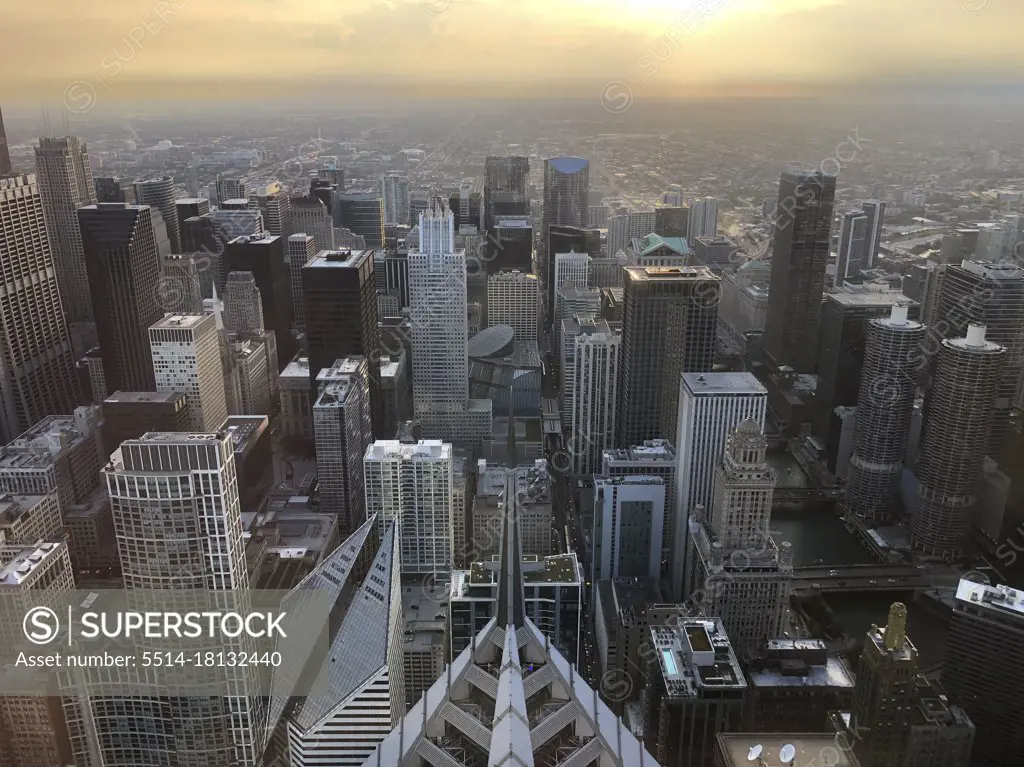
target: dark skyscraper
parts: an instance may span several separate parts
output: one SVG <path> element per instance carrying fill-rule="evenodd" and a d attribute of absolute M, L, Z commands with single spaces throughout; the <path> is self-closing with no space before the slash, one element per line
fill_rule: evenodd
<path fill-rule="evenodd" d="M 168 432 L 185 432 L 190 430 L 191 414 L 187 395 L 182 392 L 142 392 L 116 391 L 101 403 L 103 418 L 103 431 L 106 447 L 113 453 L 124 441 L 139 438 L 149 431 Z"/>
<path fill-rule="evenodd" d="M 364 236 L 367 248 L 384 247 L 384 205 L 383 200 L 376 191 L 366 191 L 364 192 L 349 192 L 336 195 L 334 216 L 336 228 L 347 228 L 354 234 Z M 319 196 L 317 189 L 311 189 L 311 193 Z"/>
<path fill-rule="evenodd" d="M 336 360 L 352 355 L 360 355 L 366 358 L 369 366 L 371 413 L 374 433 L 382 439 L 382 406 L 379 371 L 380 350 L 373 250 L 320 251 L 302 267 L 303 295 L 306 318 L 306 338 L 312 392 L 316 392 L 316 379 L 321 369 L 332 367 Z"/>
<path fill-rule="evenodd" d="M 618 406 L 618 447 L 627 447 L 640 444 L 647 440 L 661 438 L 675 442 L 680 383 L 682 372 L 710 372 L 713 366 L 720 279 L 705 267 L 660 268 L 650 267 L 626 267 L 625 274 L 621 379 Z"/>
<path fill-rule="evenodd" d="M 165 223 L 172 253 L 182 253 L 182 243 L 175 201 L 175 187 L 173 178 L 169 176 L 163 176 L 158 178 L 134 181 L 136 200 L 137 205 L 149 205 L 158 209 L 162 215 Z"/>
<path fill-rule="evenodd" d="M 663 207 L 655 209 L 655 233 L 663 237 L 675 237 L 686 238 L 688 233 L 689 207 Z"/>
<path fill-rule="evenodd" d="M 494 220 L 486 245 L 488 251 L 487 274 L 494 274 L 502 270 L 518 270 L 532 274 L 533 264 L 534 230 L 528 217 L 499 217 Z"/>
<path fill-rule="evenodd" d="M 128 202 L 127 196 L 118 178 L 114 177 L 94 177 L 93 181 L 95 192 L 96 201 L 100 203 L 111 202 Z"/>
<path fill-rule="evenodd" d="M 546 249 L 549 244 L 548 239 L 551 228 L 556 225 L 584 227 L 589 204 L 589 160 L 577 157 L 560 157 L 545 160 L 544 175 L 544 202 L 542 232 L 542 244 Z M 554 251 L 544 252 L 541 264 L 549 319 L 553 318 L 554 298 Z"/>
<path fill-rule="evenodd" d="M 12 167 L 9 152 L 8 144 L 2 114 L 0 110 L 0 178 L 12 174 Z"/>
<path fill-rule="evenodd" d="M 799 373 L 813 373 L 817 347 L 817 329 L 826 268 L 829 260 L 832 215 L 837 177 L 813 171 L 787 171 L 782 174 L 775 220 L 774 242 L 764 346 L 775 365 L 790 365 Z"/>
<path fill-rule="evenodd" d="M 860 274 L 867 266 L 868 250 L 870 246 L 868 227 L 869 223 L 868 215 L 858 210 L 844 214 L 841 226 L 837 264 L 836 285 L 841 285 L 848 281 L 858 278 Z"/>
<path fill-rule="evenodd" d="M 3 299 L 0 304 L 0 439 L 9 442 L 45 416 L 71 412 L 79 403 L 74 354 L 63 312 L 44 220 L 43 206 L 34 175 L 0 179 L 0 284 L 3 288 Z"/>
<path fill-rule="evenodd" d="M 191 218 L 207 214 L 210 210 L 209 200 L 205 198 L 183 198 L 176 200 L 175 205 L 179 230 L 181 237 L 182 252 L 188 252 L 185 246 L 185 221 Z"/>
<path fill-rule="evenodd" d="M 228 243 L 221 260 L 222 275 L 220 285 L 222 295 L 228 272 L 252 272 L 261 296 L 264 320 L 267 329 L 275 333 L 278 350 L 279 369 L 283 369 L 295 354 L 295 344 L 290 331 L 292 322 L 292 300 L 285 239 L 271 235 L 252 235 L 233 239 Z"/>
<path fill-rule="evenodd" d="M 485 209 L 486 227 L 491 230 L 497 218 L 507 216 L 528 216 L 530 209 L 528 189 L 529 185 L 529 158 L 518 156 L 488 156 L 485 163 L 484 204 Z"/>
<path fill-rule="evenodd" d="M 155 382 L 148 328 L 164 315 L 158 302 L 160 265 L 154 234 L 152 213 L 149 206 L 132 206 L 122 203 L 102 203 L 79 208 L 78 214 L 97 329 L 103 361 L 107 390 L 154 391 Z"/>

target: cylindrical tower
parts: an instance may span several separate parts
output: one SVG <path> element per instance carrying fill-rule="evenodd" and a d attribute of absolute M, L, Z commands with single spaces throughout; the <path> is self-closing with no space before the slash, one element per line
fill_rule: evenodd
<path fill-rule="evenodd" d="M 968 328 L 966 338 L 946 339 L 940 347 L 935 377 L 926 406 L 921 455 L 917 470 L 919 484 L 911 529 L 911 542 L 914 549 L 948 559 L 958 558 L 966 538 L 970 517 L 976 501 L 976 486 L 986 448 L 993 402 L 1007 354 L 1006 347 L 985 340 L 985 326 L 972 324 Z"/>
<path fill-rule="evenodd" d="M 854 442 L 845 501 L 849 512 L 871 521 L 889 521 L 895 512 L 899 489 L 899 480 L 906 449 L 915 393 L 915 367 L 925 329 L 922 324 L 908 319 L 908 307 L 894 305 L 890 316 L 869 321 L 858 401 Z"/>

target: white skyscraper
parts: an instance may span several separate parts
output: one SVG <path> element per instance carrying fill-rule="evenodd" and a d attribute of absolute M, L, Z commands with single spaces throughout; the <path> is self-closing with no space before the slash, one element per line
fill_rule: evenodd
<path fill-rule="evenodd" d="M 714 198 L 703 198 L 690 204 L 687 234 L 688 245 L 693 248 L 698 237 L 717 237 L 718 201 Z"/>
<path fill-rule="evenodd" d="M 168 315 L 148 328 L 157 391 L 175 391 L 185 393 L 188 399 L 193 430 L 197 432 L 214 432 L 223 425 L 228 416 L 220 345 L 215 315 Z"/>
<path fill-rule="evenodd" d="M 42 138 L 35 149 L 36 177 L 61 298 L 76 354 L 80 355 L 97 342 L 95 325 L 81 233 L 77 215 L 77 208 L 97 203 L 87 147 L 85 143 L 74 137 Z"/>
<path fill-rule="evenodd" d="M 638 211 L 623 215 L 610 217 L 608 221 L 607 252 L 607 257 L 614 257 L 620 250 L 624 250 L 633 238 L 642 238 L 654 232 L 656 228 L 656 211 Z"/>
<path fill-rule="evenodd" d="M 752 419 L 763 430 L 768 392 L 751 373 L 684 373 L 681 377 L 678 412 L 677 443 L 678 466 L 676 476 L 677 485 L 671 584 L 675 599 L 680 599 L 683 587 L 686 554 L 690 547 L 690 521 L 696 506 L 710 507 L 712 499 L 715 469 L 723 454 L 728 436 L 745 420 Z"/>
<path fill-rule="evenodd" d="M 660 575 L 666 492 L 663 478 L 650 476 L 629 476 L 625 477 L 594 477 L 594 545 L 592 581 L 621 577 L 658 579 Z"/>
<path fill-rule="evenodd" d="M 430 573 L 451 572 L 453 551 L 452 490 L 453 484 L 452 446 L 439 440 L 422 440 L 416 444 L 403 443 L 396 440 L 378 440 L 369 446 L 364 457 L 364 477 L 367 515 L 376 514 L 381 526 L 394 519 L 399 525 L 402 573 Z"/>
<path fill-rule="evenodd" d="M 421 249 L 408 253 L 414 411 L 429 436 L 450 435 L 455 430 L 467 407 L 469 392 L 468 384 L 466 262 L 464 251 L 454 252 L 454 218 L 446 203 L 435 198 L 430 210 L 420 215 Z"/>
<path fill-rule="evenodd" d="M 365 518 L 363 479 L 363 457 L 372 439 L 372 426 L 370 405 L 369 372 L 366 360 L 363 356 L 352 356 L 337 360 L 331 368 L 321 370 L 317 380 L 319 391 L 313 407 L 313 420 L 321 511 L 337 515 L 342 530 L 346 532 L 356 529 Z"/>
<path fill-rule="evenodd" d="M 409 183 L 406 177 L 396 174 L 387 174 L 379 180 L 379 191 L 384 203 L 384 223 L 394 225 L 405 225 L 410 224 Z"/>
<path fill-rule="evenodd" d="M 575 346 L 570 397 L 571 406 L 573 473 L 578 474 L 594 474 L 601 470 L 602 452 L 613 447 L 616 427 L 616 410 L 622 338 L 620 333 L 613 330 L 605 320 L 598 320 L 594 325 L 583 328 L 574 340 Z"/>
<path fill-rule="evenodd" d="M 537 342 L 540 305 L 539 281 L 535 275 L 514 271 L 509 272 L 503 271 L 489 277 L 487 284 L 487 300 L 488 326 L 501 325 L 511 326 L 515 332 L 515 341 L 518 346 Z"/>
<path fill-rule="evenodd" d="M 760 649 L 765 641 L 782 635 L 785 610 L 788 605 L 792 575 L 792 547 L 787 541 L 777 546 L 769 531 L 773 490 L 776 483 L 776 473 L 766 460 L 767 442 L 761 428 L 753 419 L 747 419 L 729 436 L 726 449 L 714 472 L 713 505 L 702 509 L 703 515 L 693 520 L 692 550 L 688 558 L 692 565 L 692 576 L 688 573 L 683 599 L 693 598 L 702 606 L 703 614 L 720 616 L 734 647 L 742 656 Z"/>

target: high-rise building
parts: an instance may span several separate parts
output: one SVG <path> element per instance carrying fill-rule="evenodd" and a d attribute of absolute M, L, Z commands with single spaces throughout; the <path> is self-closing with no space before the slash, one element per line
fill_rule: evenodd
<path fill-rule="evenodd" d="M 750 419 L 763 430 L 767 403 L 767 391 L 752 373 L 684 373 L 679 382 L 678 407 L 676 498 L 671 584 L 674 598 L 680 600 L 685 597 L 685 585 L 692 581 L 693 566 L 690 521 L 706 514 L 696 507 L 710 508 L 713 499 L 715 470 L 726 447 L 728 438 L 743 422 Z"/>
<path fill-rule="evenodd" d="M 62 309 L 62 302 L 50 250 L 43 205 L 35 177 L 30 175 L 0 178 L 0 275 L 6 296 L 0 306 L 0 440 L 8 442 L 48 415 L 71 411 L 80 401 L 74 351 Z"/>
<path fill-rule="evenodd" d="M 836 182 L 836 177 L 815 171 L 801 171 L 787 170 L 782 174 L 774 223 L 774 244 L 764 346 L 774 365 L 789 365 L 799 373 L 813 373 L 817 341 L 817 328 L 826 269 L 830 256 L 831 228 Z"/>
<path fill-rule="evenodd" d="M 163 218 L 170 244 L 170 253 L 182 253 L 182 242 L 175 203 L 176 197 L 174 180 L 170 175 L 144 180 L 135 180 L 134 187 L 137 205 L 149 205 L 159 210 Z"/>
<path fill-rule="evenodd" d="M 664 767 L 693 767 L 713 764 L 716 740 L 719 734 L 736 730 L 741 720 L 744 697 L 747 689 L 746 679 L 722 623 L 717 617 L 676 619 L 671 625 L 650 628 L 649 650 L 646 654 L 647 666 L 647 684 L 642 695 L 644 741 L 653 744 L 658 763 Z"/>
<path fill-rule="evenodd" d="M 180 391 L 138 392 L 117 391 L 102 401 L 104 443 L 113 452 L 125 441 L 139 438 L 147 432 L 187 432 L 192 426 L 188 395 Z"/>
<path fill-rule="evenodd" d="M 594 481 L 594 517 L 592 571 L 589 579 L 594 582 L 617 577 L 656 579 L 660 577 L 662 541 L 664 527 L 666 487 L 663 478 L 646 476 L 608 477 L 595 476 Z"/>
<path fill-rule="evenodd" d="M 533 618 L 524 591 L 549 592 L 562 583 L 571 590 L 566 573 L 575 554 L 549 558 L 555 577 L 549 580 L 522 561 L 515 514 L 507 513 L 498 565 L 490 580 L 496 587 L 493 609 L 484 626 L 394 730 L 365 762 L 363 767 L 427 767 L 438 764 L 467 763 L 539 765 L 558 759 L 560 764 L 612 764 L 624 767 L 655 767 L 658 763 L 603 701 Z M 545 700 L 545 707 L 534 713 L 528 701 Z M 482 679 L 481 673 L 490 673 L 492 682 L 481 682 L 485 689 L 470 682 Z M 451 713 L 451 709 L 478 712 L 464 718 Z M 539 605 L 539 615 L 546 616 L 552 601 Z"/>
<path fill-rule="evenodd" d="M 223 206 L 224 201 L 238 199 L 247 199 L 247 194 L 246 183 L 244 179 L 234 178 L 224 178 L 218 177 L 216 181 L 216 193 L 218 205 Z"/>
<path fill-rule="evenodd" d="M 729 436 L 723 458 L 715 468 L 713 499 L 709 510 L 702 507 L 691 518 L 692 537 L 693 583 L 687 585 L 685 597 L 697 605 L 702 614 L 719 615 L 738 656 L 745 660 L 754 654 L 766 641 L 782 635 L 793 575 L 792 548 L 788 541 L 777 545 L 770 532 L 772 496 L 777 479 L 775 470 L 767 463 L 767 443 L 761 426 L 754 419 L 747 419 Z"/>
<path fill-rule="evenodd" d="M 384 246 L 384 201 L 376 190 L 350 191 L 337 194 L 335 198 L 334 222 L 336 228 L 348 228 L 353 234 L 364 237 L 367 248 L 379 248 Z"/>
<path fill-rule="evenodd" d="M 731 264 L 735 260 L 738 247 L 734 241 L 727 237 L 721 235 L 713 237 L 700 237 L 696 239 L 693 254 L 696 264 L 712 267 L 716 272 Z"/>
<path fill-rule="evenodd" d="M 120 553 L 125 588 L 246 592 L 249 588 L 233 441 L 228 431 L 204 434 L 150 432 L 139 439 L 123 443 L 103 470 Z M 153 763 L 170 758 L 208 764 L 258 765 L 268 739 L 265 702 L 256 696 L 251 676 L 231 676 L 237 695 L 220 698 L 112 698 L 85 685 L 64 702 L 77 763 L 91 763 L 90 755 L 99 755 L 103 763 Z M 116 735 L 124 728 L 131 732 L 159 731 L 159 735 L 130 742 Z"/>
<path fill-rule="evenodd" d="M 489 277 L 487 284 L 487 315 L 488 326 L 499 325 L 507 325 L 514 329 L 516 343 L 524 346 L 537 343 L 540 301 L 538 280 L 535 275 L 515 271 L 507 272 L 503 271 Z"/>
<path fill-rule="evenodd" d="M 384 204 L 384 224 L 406 225 L 410 224 L 409 209 L 409 183 L 407 178 L 398 174 L 388 174 L 381 177 L 379 181 L 379 192 Z"/>
<path fill-rule="evenodd" d="M 194 196 L 187 198 L 180 198 L 175 201 L 175 206 L 179 228 L 182 233 L 182 247 L 185 251 L 184 222 L 191 218 L 205 215 L 210 212 L 210 201 L 203 197 Z"/>
<path fill-rule="evenodd" d="M 569 397 L 571 430 L 570 435 L 573 473 L 579 475 L 600 472 L 603 451 L 614 447 L 622 341 L 621 330 L 617 325 L 614 329 L 605 320 L 599 320 L 580 332 L 574 339 L 575 346 Z"/>
<path fill-rule="evenodd" d="M 403 573 L 444 573 L 451 572 L 453 553 L 452 506 L 452 446 L 437 440 L 422 440 L 415 444 L 406 444 L 396 440 L 378 440 L 369 446 L 364 457 L 364 479 L 367 516 L 376 515 L 381 526 L 397 519 L 400 536 L 401 567 Z"/>
<path fill-rule="evenodd" d="M 404 632 L 397 526 L 386 525 L 383 535 L 378 534 L 379 522 L 371 516 L 296 587 L 335 595 L 338 610 L 332 617 L 329 656 L 332 663 L 329 688 L 322 694 L 298 698 L 284 716 L 281 758 L 291 767 L 324 767 L 328 765 L 361 765 L 405 715 Z"/>
<path fill-rule="evenodd" d="M 864 201 L 862 205 L 862 210 L 868 219 L 866 229 L 865 269 L 874 268 L 878 257 L 881 242 L 885 213 L 885 202 L 876 199 Z"/>
<path fill-rule="evenodd" d="M 321 511 L 337 516 L 342 531 L 355 530 L 365 517 L 363 461 L 366 451 L 372 440 L 369 370 L 366 357 L 351 356 L 337 360 L 330 368 L 322 369 L 317 380 L 319 390 L 313 406 L 313 422 L 318 478 L 318 489 Z"/>
<path fill-rule="evenodd" d="M 1005 443 L 1010 429 L 1010 411 L 1017 399 L 1019 385 L 1024 368 L 1024 268 L 1017 264 L 1004 263 L 1000 264 L 965 260 L 960 265 L 946 265 L 941 280 L 941 289 L 936 315 L 936 339 L 963 337 L 969 324 L 985 325 L 987 340 L 1005 347 L 1007 351 L 1002 363 L 1001 377 L 990 405 L 993 412 L 986 447 L 987 455 L 996 457 Z"/>
<path fill-rule="evenodd" d="M 668 563 L 674 540 L 674 518 L 676 486 L 675 478 L 677 465 L 676 452 L 671 442 L 664 440 L 648 440 L 641 444 L 627 448 L 609 449 L 603 450 L 600 474 L 611 477 L 620 476 L 657 476 L 664 479 L 666 491 L 666 511 L 664 525 L 662 560 Z"/>
<path fill-rule="evenodd" d="M 609 213 L 607 206 L 601 205 L 590 205 L 587 213 L 585 225 L 592 228 L 607 228 L 608 225 Z"/>
<path fill-rule="evenodd" d="M 60 292 L 62 306 L 74 340 L 78 343 L 76 354 L 80 355 L 97 342 L 96 332 L 77 209 L 97 202 L 87 147 L 85 143 L 74 137 L 42 138 L 35 150 L 36 174 L 53 262 Z"/>
<path fill-rule="evenodd" d="M 252 272 L 234 271 L 227 275 L 223 296 L 223 322 L 225 330 L 232 334 L 253 334 L 265 332 L 262 297 Z"/>
<path fill-rule="evenodd" d="M 316 238 L 302 232 L 289 236 L 287 246 L 287 255 L 290 277 L 292 300 L 293 323 L 296 328 L 302 331 L 305 327 L 305 307 L 303 294 L 302 269 L 317 253 Z"/>
<path fill-rule="evenodd" d="M 202 282 L 196 257 L 192 254 L 173 254 L 163 259 L 161 276 L 158 286 L 157 302 L 165 312 L 181 314 L 195 314 L 203 312 Z"/>
<path fill-rule="evenodd" d="M 468 401 L 467 313 L 465 252 L 454 252 L 454 226 L 452 213 L 446 205 L 435 202 L 434 206 L 420 218 L 421 241 L 420 250 L 409 252 L 410 305 L 412 332 L 412 370 L 414 409 L 418 419 L 428 420 L 431 413 L 455 412 Z"/>
<path fill-rule="evenodd" d="M 839 246 L 835 283 L 838 287 L 857 277 L 867 268 L 868 250 L 871 244 L 868 228 L 870 222 L 867 214 L 862 211 L 852 211 L 843 215 L 840 233 Z"/>
<path fill-rule="evenodd" d="M 710 371 L 713 367 L 720 280 L 705 267 L 665 268 L 643 267 L 626 267 L 625 272 L 622 367 L 618 412 L 618 446 L 623 447 L 656 438 L 673 440 L 676 434 L 680 374 L 684 373 Z"/>
<path fill-rule="evenodd" d="M 946 767 L 968 767 L 975 728 L 962 709 L 950 705 L 941 691 L 919 673 L 920 663 L 917 650 L 907 635 L 907 609 L 902 603 L 894 603 L 890 608 L 887 625 L 883 627 L 873 626 L 868 632 L 858 669 L 854 700 L 848 727 L 841 724 L 836 729 L 851 732 L 854 752 L 862 764 L 883 767 L 923 767 L 928 764 Z"/>
<path fill-rule="evenodd" d="M 894 520 L 898 502 L 900 483 L 913 409 L 921 346 L 926 332 L 923 325 L 908 319 L 908 307 L 893 306 L 890 318 L 878 318 L 869 320 L 859 390 L 853 452 L 846 489 L 846 508 L 850 513 L 874 522 L 890 522 Z"/>
<path fill-rule="evenodd" d="M 557 253 L 552 255 L 555 260 L 555 268 L 554 272 L 556 288 L 561 287 L 568 283 L 578 288 L 588 288 L 588 273 L 591 256 L 584 252 L 572 251 L 568 253 Z"/>
<path fill-rule="evenodd" d="M 316 376 L 321 369 L 331 367 L 335 360 L 351 355 L 360 355 L 366 358 L 370 371 L 370 404 L 374 434 L 381 434 L 382 407 L 379 374 L 380 340 L 378 324 L 373 250 L 343 250 L 339 251 L 321 251 L 302 267 L 303 295 L 306 325 L 306 345 L 310 360 L 311 386 L 315 388 Z"/>
<path fill-rule="evenodd" d="M 952 702 L 966 711 L 978 730 L 974 750 L 974 763 L 1002 767 L 1020 764 L 1024 758 L 1024 744 L 1018 736 L 1019 723 L 1024 715 L 1024 707 L 1018 693 L 1024 683 L 1024 666 L 1020 661 L 1024 645 L 1024 596 L 1021 591 L 1004 586 L 992 586 L 964 579 L 959 582 L 954 604 L 942 673 L 942 683 Z"/>
<path fill-rule="evenodd" d="M 972 514 L 977 502 L 977 481 L 980 474 L 993 412 L 992 406 L 1008 355 L 1005 347 L 986 339 L 986 327 L 972 324 L 968 328 L 966 338 L 944 340 L 939 350 L 934 379 L 925 404 L 923 433 L 917 470 L 918 485 L 911 525 L 911 543 L 914 548 L 927 554 L 950 559 L 957 559 L 966 544 Z"/>
<path fill-rule="evenodd" d="M 919 307 L 896 292 L 829 293 L 823 303 L 819 324 L 819 350 L 817 368 L 818 377 L 812 412 L 813 433 L 823 445 L 829 471 L 838 476 L 845 476 L 845 467 L 838 462 L 843 431 L 843 422 L 836 409 L 856 407 L 858 400 L 858 390 L 864 361 L 865 345 L 870 319 L 889 316 L 894 305 L 907 306 L 909 319 L 917 320 Z"/>
<path fill-rule="evenodd" d="M 689 225 L 689 208 L 681 205 L 674 207 L 660 207 L 655 209 L 655 227 L 653 231 L 660 236 L 667 237 L 687 238 Z"/>
<path fill-rule="evenodd" d="M 290 211 L 292 224 L 291 228 L 294 234 L 303 234 L 313 237 L 315 241 L 315 251 L 334 249 L 334 223 L 330 209 L 316 196 L 311 195 L 304 197 L 293 197 L 290 202 Z"/>
<path fill-rule="evenodd" d="M 487 273 L 492 274 L 505 269 L 518 269 L 525 272 L 533 271 L 534 229 L 528 216 L 518 217 L 505 216 L 496 218 L 488 234 L 486 245 Z"/>
<path fill-rule="evenodd" d="M 188 397 L 191 420 L 189 431 L 211 433 L 217 430 L 228 416 L 216 319 L 215 315 L 172 315 L 164 317 L 149 328 L 149 336 L 157 391 L 172 392 L 184 392 Z"/>
<path fill-rule="evenodd" d="M 485 225 L 489 230 L 493 229 L 498 218 L 508 216 L 528 216 L 530 212 L 529 187 L 529 158 L 518 156 L 488 156 L 485 161 L 484 195 Z"/>
<path fill-rule="evenodd" d="M 219 287 L 223 293 L 227 275 L 233 271 L 252 272 L 262 300 L 264 320 L 268 329 L 274 332 L 278 349 L 279 364 L 286 364 L 294 354 L 295 344 L 291 335 L 292 313 L 292 297 L 290 288 L 285 239 L 272 235 L 256 235 L 244 237 L 239 237 L 229 242 L 221 259 L 222 278 Z"/>
<path fill-rule="evenodd" d="M 136 206 L 119 203 L 102 203 L 81 208 L 78 212 L 97 329 L 102 355 L 107 391 L 128 390 L 155 391 L 155 381 L 148 332 L 149 327 L 163 316 L 163 311 L 156 299 L 159 293 L 160 261 L 156 246 L 151 208 L 147 205 Z"/>
<path fill-rule="evenodd" d="M 255 194 L 251 192 L 248 201 L 248 208 L 254 210 L 258 209 L 261 213 L 266 232 L 272 235 L 280 237 L 286 242 L 291 233 L 290 197 L 283 191 L 271 191 L 267 188 L 264 193 Z"/>
<path fill-rule="evenodd" d="M 657 216 L 656 211 L 639 211 L 609 218 L 608 225 L 607 256 L 614 257 L 620 251 L 626 249 L 632 240 L 645 237 L 655 232 L 657 225 Z"/>
<path fill-rule="evenodd" d="M 12 166 L 9 151 L 8 143 L 2 117 L 2 112 L 0 112 L 0 178 L 7 176 L 12 174 Z"/>
<path fill-rule="evenodd" d="M 126 189 L 122 184 L 119 178 L 115 177 L 102 177 L 94 176 L 94 190 L 97 203 L 116 202 L 134 204 L 134 190 L 130 188 Z"/>
<path fill-rule="evenodd" d="M 581 228 L 585 226 L 586 213 L 589 206 L 590 164 L 588 160 L 576 157 L 559 157 L 545 160 L 544 171 L 544 196 L 542 242 L 545 247 L 544 257 L 542 261 L 542 277 L 545 284 L 546 304 L 549 318 L 552 312 L 554 295 L 553 275 L 554 263 L 552 257 L 555 252 L 568 252 L 570 248 L 552 250 L 549 235 L 553 226 L 559 225 Z"/>
<path fill-rule="evenodd" d="M 703 198 L 692 202 L 689 207 L 689 219 L 687 229 L 687 236 L 689 247 L 694 247 L 698 237 L 709 237 L 713 238 L 717 236 L 718 200 L 714 198 Z"/>

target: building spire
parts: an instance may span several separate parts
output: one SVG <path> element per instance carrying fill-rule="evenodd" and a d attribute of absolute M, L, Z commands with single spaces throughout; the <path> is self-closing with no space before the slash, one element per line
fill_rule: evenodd
<path fill-rule="evenodd" d="M 884 636 L 884 642 L 886 650 L 897 650 L 902 649 L 905 643 L 907 623 L 907 609 L 903 603 L 896 602 L 891 605 L 888 615 L 888 618 Z"/>
<path fill-rule="evenodd" d="M 12 174 L 12 167 L 2 114 L 2 110 L 0 110 L 0 177 L 7 176 Z"/>

